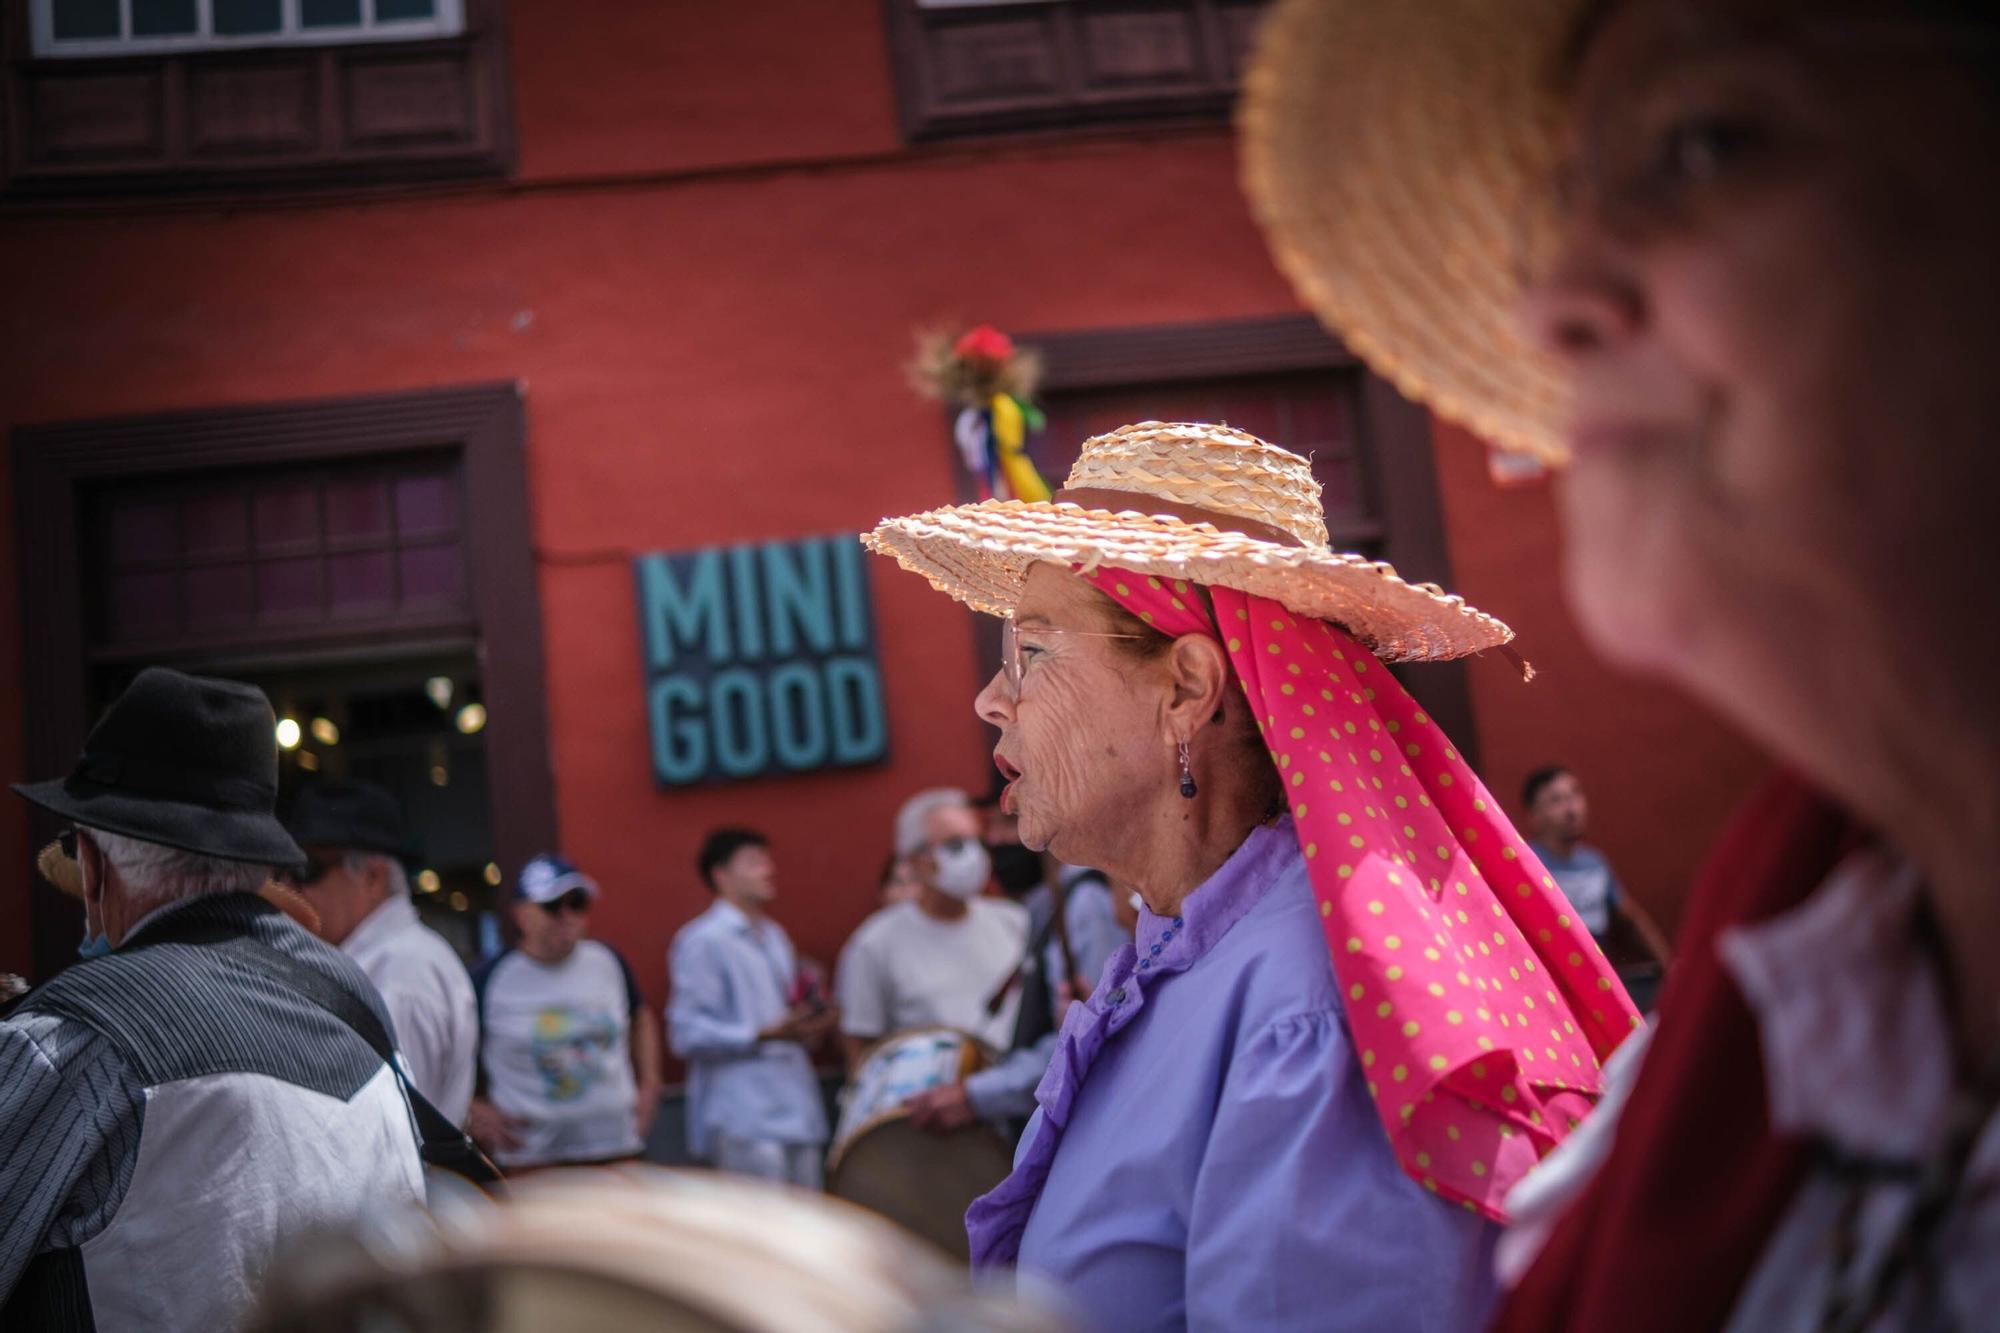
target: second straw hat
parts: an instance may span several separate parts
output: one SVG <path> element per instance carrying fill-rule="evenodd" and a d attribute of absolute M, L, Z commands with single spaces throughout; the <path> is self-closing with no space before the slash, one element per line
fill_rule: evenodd
<path fill-rule="evenodd" d="M 1314 311 L 1368 364 L 1405 393 L 1494 441 L 1558 462 L 1568 456 L 1562 433 L 1568 409 L 1567 381 L 1555 362 L 1520 338 L 1516 326 L 1521 259 L 1549 226 L 1549 181 L 1564 123 L 1557 79 L 1561 55 L 1586 5 L 1574 0 L 1281 0 L 1264 23 L 1240 112 L 1244 185 L 1279 264 Z"/>

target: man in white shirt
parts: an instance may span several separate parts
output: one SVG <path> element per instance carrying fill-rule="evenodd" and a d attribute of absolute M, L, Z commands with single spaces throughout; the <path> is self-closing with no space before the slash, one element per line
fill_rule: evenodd
<path fill-rule="evenodd" d="M 1070 1000 L 1087 998 L 1111 956 L 1132 939 L 1135 911 L 1122 916 L 1105 879 L 1095 871 L 1065 866 L 1064 916 L 1075 973 L 1066 973 L 1065 952 L 1055 938 L 1052 919 L 1037 925 L 1019 972 L 1020 1001 L 1012 1048 L 992 1064 L 956 1082 L 925 1090 L 907 1104 L 915 1126 L 945 1135 L 980 1120 L 1019 1125 L 1034 1113 L 1035 1094 L 1055 1050 L 1063 1012 Z"/>
<path fill-rule="evenodd" d="M 697 859 L 698 870 L 717 901 L 675 935 L 669 958 L 671 989 L 667 1015 L 670 1048 L 689 1064 L 688 1143 L 691 1154 L 724 1170 L 819 1189 L 822 1183 L 822 1151 L 829 1134 L 822 1095 L 807 1049 L 831 1032 L 837 1016 L 799 965 L 788 934 L 767 913 L 776 896 L 775 865 L 764 836 L 749 829 L 724 828 L 707 835 Z"/>
<path fill-rule="evenodd" d="M 282 1254 L 357 1219 L 419 1208 L 427 1198 L 417 1137 L 397 1074 L 342 1012 L 358 1005 L 376 1025 L 389 1017 L 360 968 L 297 922 L 291 893 L 264 895 L 272 871 L 297 864 L 301 851 L 275 817 L 279 761 L 272 707 L 256 687 L 150 667 L 105 711 L 68 777 L 13 788 L 24 799 L 73 826 L 39 861 L 52 883 L 83 900 L 81 957 L 0 1017 L 0 1329 L 59 1333 L 86 1330 L 235 1330 L 249 1317 Z"/>
<path fill-rule="evenodd" d="M 354 960 L 382 994 L 414 1087 L 455 1124 L 463 1124 L 473 1092 L 478 1030 L 474 993 L 464 965 L 448 942 L 419 921 L 402 859 L 412 844 L 399 803 L 388 790 L 362 781 L 327 781 L 302 789 L 294 800 L 286 827 L 308 858 L 304 866 L 287 877 L 320 915 L 320 935 Z"/>
<path fill-rule="evenodd" d="M 880 910 L 865 921 L 844 948 L 836 976 L 850 1069 L 867 1043 L 899 1031 L 929 1026 L 945 1026 L 967 1031 L 996 1052 L 1009 1047 L 1019 1000 L 1018 988 L 1002 993 L 1023 958 L 1028 938 L 1028 913 L 1017 904 L 982 895 L 990 877 L 990 860 L 982 838 L 982 824 L 964 791 L 938 788 L 915 795 L 898 811 L 895 849 L 908 858 L 922 886 L 917 899 Z"/>

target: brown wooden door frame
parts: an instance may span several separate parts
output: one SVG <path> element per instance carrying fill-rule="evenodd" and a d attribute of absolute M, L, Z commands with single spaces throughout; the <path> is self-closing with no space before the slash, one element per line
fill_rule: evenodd
<path fill-rule="evenodd" d="M 514 383 L 496 384 L 21 427 L 11 433 L 22 623 L 24 747 L 30 778 L 67 772 L 90 725 L 79 500 L 90 483 L 136 477 L 184 477 L 206 471 L 454 449 L 462 459 L 466 502 L 465 547 L 488 716 L 486 732 L 493 831 L 498 859 L 509 871 L 556 843 L 539 595 L 532 548 L 521 389 Z M 76 936 L 76 910 L 38 880 L 30 892 L 36 973 L 46 977 L 71 956 Z M 339 660 L 342 646 L 301 649 L 294 661 Z"/>

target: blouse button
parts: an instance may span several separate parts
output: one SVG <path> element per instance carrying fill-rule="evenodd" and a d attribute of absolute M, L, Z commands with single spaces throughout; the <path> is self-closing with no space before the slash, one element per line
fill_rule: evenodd
<path fill-rule="evenodd" d="M 1125 988 L 1121 987 L 1112 991 L 1108 998 L 1110 1002 L 1113 1006 L 1121 1005 L 1124 1001 L 1126 997 L 1126 993 Z"/>
<path fill-rule="evenodd" d="M 1139 970 L 1145 970 L 1150 968 L 1152 959 L 1148 958 L 1140 961 L 1139 966 Z"/>
<path fill-rule="evenodd" d="M 1151 956 L 1156 956 L 1162 951 L 1162 944 L 1158 943 L 1152 945 L 1149 952 Z"/>
<path fill-rule="evenodd" d="M 1178 916 L 1174 919 L 1173 924 L 1176 929 L 1184 928 L 1185 922 L 1183 917 Z"/>

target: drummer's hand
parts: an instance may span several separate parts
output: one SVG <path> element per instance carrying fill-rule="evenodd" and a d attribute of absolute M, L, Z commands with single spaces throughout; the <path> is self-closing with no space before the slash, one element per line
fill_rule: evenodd
<path fill-rule="evenodd" d="M 784 1018 L 759 1034 L 759 1041 L 777 1041 L 809 1044 L 830 1028 L 832 1020 L 827 1020 L 828 1010 L 817 1010 L 807 1005 L 799 1005 L 792 1008 Z"/>
<path fill-rule="evenodd" d="M 516 1131 L 526 1126 L 524 1120 L 504 1113 L 484 1098 L 475 1098 L 470 1102 L 465 1129 L 476 1142 L 489 1151 L 504 1151 L 521 1147 L 521 1142 Z"/>
<path fill-rule="evenodd" d="M 977 1115 L 971 1105 L 963 1083 L 955 1083 L 930 1089 L 915 1095 L 905 1105 L 913 1124 L 918 1128 L 932 1133 L 943 1134 L 967 1127 L 975 1122 Z"/>
<path fill-rule="evenodd" d="M 639 1138 L 643 1141 L 649 1137 L 651 1128 L 659 1110 L 662 1090 L 661 1085 L 642 1083 L 637 1088 L 634 1104 L 634 1123 Z"/>
<path fill-rule="evenodd" d="M 801 1041 L 808 1046 L 818 1046 L 837 1030 L 840 1017 L 839 1008 L 825 1007 L 807 1017 L 801 1024 Z"/>

